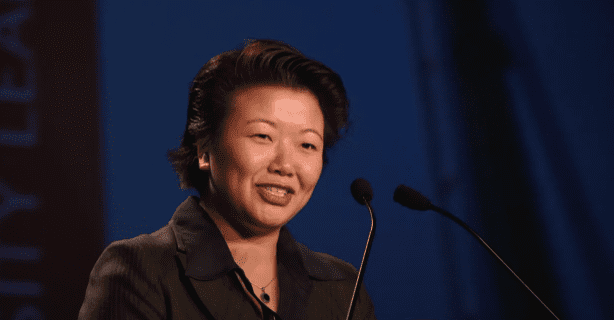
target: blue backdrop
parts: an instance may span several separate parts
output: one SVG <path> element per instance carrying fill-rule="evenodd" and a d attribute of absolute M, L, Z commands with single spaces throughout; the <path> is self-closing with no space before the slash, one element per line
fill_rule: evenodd
<path fill-rule="evenodd" d="M 502 251 L 503 258 L 525 273 L 555 312 L 567 318 L 612 318 L 614 312 L 605 295 L 614 283 L 612 274 L 614 234 L 611 197 L 614 183 L 612 132 L 607 125 L 613 120 L 614 62 L 612 57 L 614 5 L 604 2 L 543 2 L 500 0 L 468 7 L 453 1 L 380 1 L 371 4 L 351 2 L 226 1 L 210 2 L 139 1 L 127 2 L 99 0 L 102 119 L 104 127 L 106 242 L 152 232 L 166 224 L 179 203 L 190 193 L 182 190 L 164 153 L 179 144 L 185 123 L 188 85 L 198 69 L 212 56 L 240 45 L 245 39 L 268 38 L 283 40 L 342 75 L 350 100 L 352 128 L 334 149 L 310 203 L 289 225 L 294 237 L 314 250 L 330 253 L 359 267 L 370 224 L 368 212 L 351 198 L 348 185 L 357 177 L 365 177 L 374 189 L 373 207 L 378 218 L 378 228 L 364 282 L 373 298 L 378 319 L 512 318 L 535 311 L 534 302 L 470 236 L 435 213 L 414 213 L 391 201 L 395 187 L 401 183 L 414 187 L 473 226 Z M 484 90 L 494 83 L 494 92 Z"/>

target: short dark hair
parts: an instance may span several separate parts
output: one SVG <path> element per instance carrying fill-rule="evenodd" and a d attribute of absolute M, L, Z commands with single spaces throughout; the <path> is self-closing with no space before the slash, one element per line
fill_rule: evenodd
<path fill-rule="evenodd" d="M 194 188 L 203 193 L 208 187 L 209 174 L 199 169 L 196 141 L 203 139 L 205 145 L 212 143 L 218 137 L 234 92 L 240 89 L 260 85 L 276 84 L 296 88 L 306 88 L 317 97 L 324 119 L 324 139 L 323 164 L 327 163 L 326 150 L 333 146 L 340 137 L 348 122 L 348 112 L 349 102 L 340 76 L 322 63 L 305 57 L 301 52 L 285 43 L 273 40 L 254 40 L 246 43 L 242 48 L 222 53 L 209 60 L 198 72 L 191 85 L 189 96 L 187 121 L 181 144 L 177 149 L 169 150 L 167 154 L 180 180 L 181 189 Z"/>

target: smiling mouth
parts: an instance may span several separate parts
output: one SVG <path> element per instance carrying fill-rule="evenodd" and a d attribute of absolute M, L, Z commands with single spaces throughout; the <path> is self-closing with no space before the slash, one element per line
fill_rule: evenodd
<path fill-rule="evenodd" d="M 264 201 L 277 206 L 285 206 L 289 204 L 292 198 L 293 193 L 294 193 L 292 189 L 286 188 L 280 186 L 268 185 L 257 185 L 257 189 L 258 193 Z"/>
<path fill-rule="evenodd" d="M 265 191 L 273 195 L 278 196 L 284 196 L 290 192 L 287 189 L 269 186 L 265 186 Z"/>

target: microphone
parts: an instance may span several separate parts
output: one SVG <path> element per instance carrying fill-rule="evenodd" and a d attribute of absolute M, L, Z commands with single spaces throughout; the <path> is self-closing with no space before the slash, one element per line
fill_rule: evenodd
<path fill-rule="evenodd" d="M 497 258 L 518 281 L 558 320 L 559 318 L 554 313 L 520 278 L 496 253 L 481 237 L 464 222 L 460 219 L 443 209 L 432 204 L 429 199 L 424 196 L 417 191 L 409 187 L 403 185 L 399 185 L 394 192 L 393 200 L 408 208 L 421 211 L 432 210 L 441 214 L 452 220 L 461 226 L 475 237 L 493 256 Z"/>
<path fill-rule="evenodd" d="M 373 193 L 369 182 L 362 178 L 358 178 L 352 182 L 351 187 L 350 187 L 352 195 L 357 202 L 363 205 L 371 201 L 373 197 Z"/>
<path fill-rule="evenodd" d="M 403 185 L 399 185 L 396 189 L 393 196 L 393 200 L 408 208 L 421 211 L 431 210 L 433 206 L 429 199 L 413 189 Z"/>
<path fill-rule="evenodd" d="M 352 195 L 357 202 L 363 205 L 366 205 L 371 217 L 371 227 L 366 246 L 363 256 L 357 279 L 347 315 L 346 320 L 350 320 L 352 317 L 360 286 L 362 282 L 368 258 L 372 244 L 375 230 L 375 217 L 369 202 L 373 199 L 373 193 L 370 184 L 365 179 L 359 178 L 352 182 L 351 187 L 350 187 Z"/>

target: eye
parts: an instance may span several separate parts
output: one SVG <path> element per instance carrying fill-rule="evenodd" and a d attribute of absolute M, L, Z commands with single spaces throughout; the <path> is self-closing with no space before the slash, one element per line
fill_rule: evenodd
<path fill-rule="evenodd" d="M 269 135 L 263 134 L 255 134 L 251 137 L 254 137 L 258 139 L 267 140 L 272 140 Z"/>
<path fill-rule="evenodd" d="M 316 146 L 310 143 L 302 143 L 302 147 L 306 149 L 315 150 L 317 150 Z"/>

